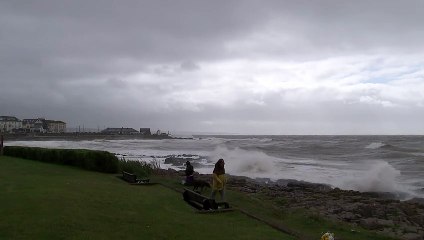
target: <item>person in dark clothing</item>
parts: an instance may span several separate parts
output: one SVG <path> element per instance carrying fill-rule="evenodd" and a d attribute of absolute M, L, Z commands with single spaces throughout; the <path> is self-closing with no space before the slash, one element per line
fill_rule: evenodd
<path fill-rule="evenodd" d="M 185 180 L 185 184 L 189 184 L 188 185 L 192 184 L 194 180 L 194 175 L 193 177 L 194 172 L 194 168 L 193 167 L 189 161 L 187 161 L 185 165 L 186 165 L 185 174 L 186 178 Z"/>

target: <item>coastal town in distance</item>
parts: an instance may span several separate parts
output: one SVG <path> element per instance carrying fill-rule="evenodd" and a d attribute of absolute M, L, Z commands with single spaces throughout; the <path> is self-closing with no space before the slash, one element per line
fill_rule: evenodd
<path fill-rule="evenodd" d="M 79 126 L 71 129 L 67 127 L 66 121 L 60 120 L 54 120 L 43 118 L 39 118 L 23 119 L 21 120 L 14 116 L 0 116 L 0 134 L 7 136 L 10 139 L 16 139 L 59 138 L 63 137 L 80 139 L 103 138 L 111 138 L 115 139 L 124 138 L 130 136 L 134 138 L 151 138 L 158 139 L 173 138 L 170 133 L 159 130 L 152 132 L 150 128 L 143 127 L 138 130 L 127 127 L 110 127 L 102 129 L 87 129 L 84 127 Z"/>

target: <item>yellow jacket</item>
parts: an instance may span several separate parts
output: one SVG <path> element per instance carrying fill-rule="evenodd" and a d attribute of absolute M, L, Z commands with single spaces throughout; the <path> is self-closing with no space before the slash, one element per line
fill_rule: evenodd
<path fill-rule="evenodd" d="M 213 179 L 212 190 L 223 190 L 226 183 L 226 179 L 225 174 L 218 175 L 215 173 L 213 173 Z"/>
<path fill-rule="evenodd" d="M 321 238 L 321 240 L 334 240 L 334 235 L 335 234 L 331 233 L 328 232 L 324 234 Z"/>

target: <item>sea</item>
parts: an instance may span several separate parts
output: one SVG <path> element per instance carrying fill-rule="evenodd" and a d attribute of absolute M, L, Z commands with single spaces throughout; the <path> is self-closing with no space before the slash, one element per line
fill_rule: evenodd
<path fill-rule="evenodd" d="M 215 162 L 222 157 L 225 161 L 226 173 L 237 176 L 245 176 L 273 182 L 282 179 L 291 179 L 315 183 L 321 183 L 347 190 L 355 190 L 363 192 L 389 192 L 401 199 L 424 198 L 424 136 L 274 136 L 253 136 L 241 135 L 209 136 L 204 135 L 187 138 L 163 139 L 162 140 L 144 139 L 109 140 L 103 139 L 83 141 L 6 141 L 5 146 L 31 146 L 51 148 L 83 149 L 104 150 L 114 153 L 121 159 L 154 163 L 165 169 L 170 168 L 180 170 L 185 168 L 184 163 L 190 161 L 198 173 L 211 173 Z"/>

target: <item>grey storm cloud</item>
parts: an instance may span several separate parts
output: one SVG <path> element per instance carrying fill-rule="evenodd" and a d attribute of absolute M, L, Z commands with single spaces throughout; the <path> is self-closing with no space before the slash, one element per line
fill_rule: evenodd
<path fill-rule="evenodd" d="M 420 26 L 424 19 L 424 2 L 419 0 L 397 1 L 392 0 L 370 1 L 301 0 L 291 1 L 111 1 L 58 1 L 54 0 L 28 1 L 0 1 L 0 114 L 24 118 L 40 116 L 65 120 L 69 125 L 110 126 L 124 125 L 135 127 L 148 126 L 173 130 L 183 130 L 249 133 L 378 133 L 402 133 L 402 123 L 409 123 L 405 133 L 414 133 L 423 119 L 424 93 L 419 88 L 423 83 L 423 61 L 418 57 L 424 53 L 424 29 Z M 341 128 L 335 130 L 332 126 L 337 125 Z"/>

